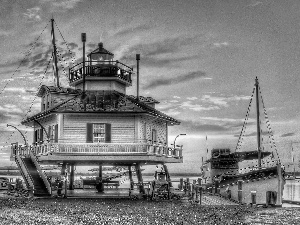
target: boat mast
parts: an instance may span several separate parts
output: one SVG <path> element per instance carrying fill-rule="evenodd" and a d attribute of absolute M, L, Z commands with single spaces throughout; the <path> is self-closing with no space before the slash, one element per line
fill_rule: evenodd
<path fill-rule="evenodd" d="M 258 91 L 259 84 L 257 76 L 255 80 L 256 94 L 256 102 L 257 118 L 257 135 L 258 151 L 258 168 L 261 169 L 261 138 L 260 125 L 260 121 L 259 114 L 260 116 L 259 107 L 259 89 Z"/>
<path fill-rule="evenodd" d="M 55 41 L 54 26 L 54 20 L 52 17 L 51 22 L 52 28 L 51 32 L 52 36 L 52 42 L 54 50 L 53 54 L 54 66 L 54 75 L 56 79 L 56 86 L 59 87 L 60 87 L 59 82 L 58 70 L 57 61 L 57 54 Z"/>

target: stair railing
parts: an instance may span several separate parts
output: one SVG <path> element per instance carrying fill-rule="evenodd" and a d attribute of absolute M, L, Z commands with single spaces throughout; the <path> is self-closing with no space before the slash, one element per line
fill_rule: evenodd
<path fill-rule="evenodd" d="M 30 188 L 30 184 L 25 174 L 21 168 L 21 166 L 18 160 L 16 158 L 15 161 L 23 178 L 25 182 L 27 188 L 29 189 Z"/>
<path fill-rule="evenodd" d="M 24 180 L 26 180 L 25 182 L 27 181 L 29 185 L 29 190 L 31 187 L 33 191 L 34 189 L 34 184 L 32 179 L 30 175 L 29 176 L 29 171 L 27 167 L 22 160 L 19 154 L 18 153 L 15 156 L 15 160 L 18 165 L 19 165 L 21 172 L 22 170 L 21 174 L 23 175 Z"/>
<path fill-rule="evenodd" d="M 47 176 L 42 170 L 38 162 L 38 160 L 36 156 L 30 148 L 29 153 L 30 157 L 36 167 L 37 170 L 39 175 L 42 179 L 46 187 L 49 194 L 52 194 L 52 191 L 51 186 L 47 178 Z"/>

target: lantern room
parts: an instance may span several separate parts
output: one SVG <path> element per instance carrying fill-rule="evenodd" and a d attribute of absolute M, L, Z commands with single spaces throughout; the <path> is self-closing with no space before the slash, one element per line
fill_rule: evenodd
<path fill-rule="evenodd" d="M 132 86 L 132 80 L 133 68 L 126 65 L 113 58 L 114 54 L 110 52 L 103 47 L 103 43 L 99 43 L 98 48 L 91 52 L 87 56 L 87 61 L 84 60 L 80 63 L 74 66 L 69 69 L 69 79 L 70 85 L 75 87 L 75 89 L 79 89 L 87 91 L 117 91 L 121 93 L 126 94 L 126 87 Z"/>

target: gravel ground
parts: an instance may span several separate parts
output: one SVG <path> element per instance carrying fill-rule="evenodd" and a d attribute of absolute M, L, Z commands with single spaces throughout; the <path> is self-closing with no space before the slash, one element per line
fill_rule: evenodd
<path fill-rule="evenodd" d="M 38 199 L 4 198 L 0 200 L 0 225 L 13 224 L 21 224 L 25 225 L 30 224 L 81 224 L 223 224 L 299 224 L 300 214 L 299 208 L 253 208 L 245 206 L 204 206 L 188 204 L 184 204 L 179 201 L 153 201 L 139 200 L 117 199 Z"/>
<path fill-rule="evenodd" d="M 277 208 L 273 209 L 267 208 L 268 209 L 264 209 L 256 211 L 253 215 L 247 215 L 244 221 L 248 224 L 256 224 L 254 225 L 263 224 L 282 224 L 291 225 L 295 224 L 296 225 L 300 224 L 300 209 L 298 208 Z"/>
<path fill-rule="evenodd" d="M 0 224 L 68 224 L 244 224 L 244 219 L 246 215 L 251 215 L 255 209 L 243 206 L 203 206 L 188 204 L 184 204 L 179 201 L 158 201 L 134 200 L 120 199 L 116 200 L 112 199 L 38 199 L 32 200 L 25 199 L 0 199 Z"/>

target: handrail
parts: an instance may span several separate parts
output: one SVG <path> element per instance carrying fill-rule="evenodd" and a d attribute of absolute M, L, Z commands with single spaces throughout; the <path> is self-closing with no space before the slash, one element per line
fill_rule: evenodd
<path fill-rule="evenodd" d="M 29 150 L 29 154 L 31 159 L 34 163 L 38 172 L 44 183 L 46 187 L 49 194 L 51 194 L 52 193 L 51 186 L 47 179 L 47 175 L 42 171 L 37 160 L 37 158 L 34 154 L 33 151 Z"/>
<path fill-rule="evenodd" d="M 26 175 L 25 174 L 21 168 L 21 166 L 18 160 L 15 159 L 15 161 L 20 171 L 21 175 L 23 178 L 26 184 L 26 187 L 29 188 L 30 188 L 30 184 L 28 180 L 26 179 Z"/>
<path fill-rule="evenodd" d="M 17 154 L 16 153 L 15 158 L 18 162 L 17 163 L 20 167 L 20 168 L 24 173 L 24 177 L 22 178 L 26 179 L 29 184 L 29 188 L 33 188 L 32 189 L 34 188 L 34 184 L 32 179 L 31 176 L 30 176 L 28 171 L 29 171 L 26 165 L 27 164 L 24 164 L 19 154 Z"/>
<path fill-rule="evenodd" d="M 106 153 L 119 153 L 124 154 L 122 153 L 132 154 L 130 153 L 161 155 L 167 157 L 177 157 L 182 158 L 182 148 L 170 148 L 165 145 L 161 145 L 141 143 L 44 143 L 46 144 L 32 146 L 32 149 L 35 154 L 46 153 Z"/>

